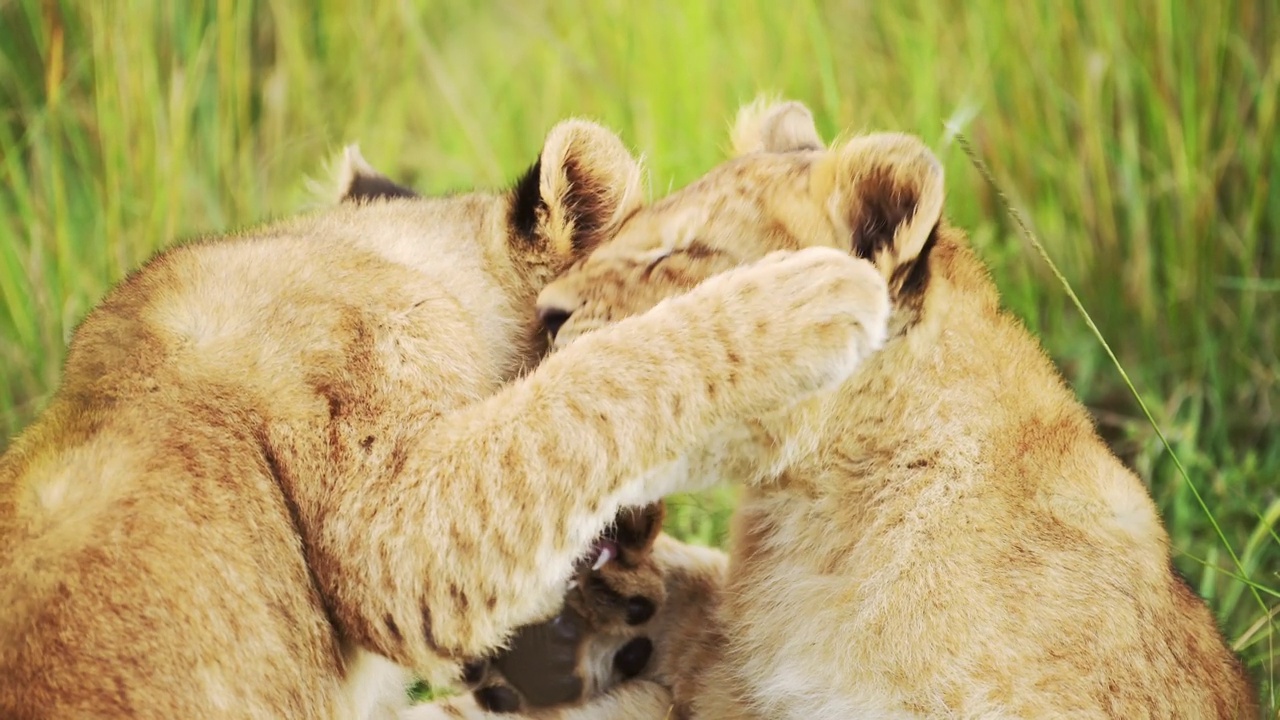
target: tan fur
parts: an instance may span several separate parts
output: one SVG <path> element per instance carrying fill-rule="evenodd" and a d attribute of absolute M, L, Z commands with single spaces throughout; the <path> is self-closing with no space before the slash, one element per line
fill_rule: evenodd
<path fill-rule="evenodd" d="M 828 151 L 766 140 L 775 137 L 805 138 L 805 132 L 775 133 L 765 121 L 739 129 L 735 145 L 755 151 L 720 166 L 688 188 L 632 216 L 620 232 L 542 292 L 539 309 L 562 319 L 556 345 L 571 349 L 604 327 L 770 252 L 814 246 L 837 248 L 872 261 L 887 282 L 894 302 L 890 341 L 838 390 L 720 436 L 685 458 L 680 488 L 699 487 L 721 476 L 749 488 L 737 512 L 730 577 L 715 627 L 684 671 L 697 680 L 677 695 L 677 718 L 838 718 L 1255 717 L 1256 694 L 1205 605 L 1171 568 L 1168 537 L 1143 483 L 1108 451 L 1082 407 L 1027 330 L 999 308 L 996 289 L 960 232 L 942 222 L 942 166 L 916 138 L 890 134 L 860 136 Z M 748 118 L 771 117 L 757 108 Z"/>
<path fill-rule="evenodd" d="M 719 429 L 843 382 L 884 332 L 888 303 L 864 300 L 885 288 L 864 263 L 820 250 L 769 259 L 575 345 L 506 387 L 540 356 L 532 299 L 551 276 L 609 234 L 639 198 L 637 165 L 610 132 L 573 120 L 553 128 L 535 172 L 513 192 L 425 200 L 358 192 L 338 208 L 231 237 L 191 243 L 165 252 L 123 282 L 86 318 L 72 341 L 61 387 L 46 411 L 0 458 L 0 714 L 17 719 L 88 716 L 273 718 L 368 717 L 396 693 L 403 666 L 438 684 L 456 679 L 462 662 L 497 650 L 514 628 L 550 615 L 576 562 L 622 505 L 647 503 L 672 490 L 664 467 Z"/>

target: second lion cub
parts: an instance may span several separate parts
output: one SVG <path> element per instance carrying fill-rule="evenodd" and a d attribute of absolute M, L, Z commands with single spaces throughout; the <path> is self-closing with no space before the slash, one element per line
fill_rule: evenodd
<path fill-rule="evenodd" d="M 675 718 L 1251 718 L 1257 715 L 1255 692 L 1205 604 L 1171 568 L 1168 537 L 1145 487 L 1100 441 L 1087 414 L 1029 332 L 1000 308 L 996 288 L 961 233 L 943 220 L 942 165 L 918 139 L 898 134 L 866 135 L 825 150 L 805 107 L 793 103 L 750 108 L 741 116 L 734 143 L 741 154 L 683 190 L 633 215 L 616 235 L 543 291 L 539 312 L 558 329 L 556 345 L 571 348 L 600 328 L 776 250 L 830 246 L 873 263 L 889 286 L 894 308 L 886 346 L 837 390 L 726 434 L 686 457 L 677 486 L 696 487 L 722 476 L 748 487 L 737 513 L 729 575 L 714 626 L 674 644 L 677 685 L 673 715 L 647 683 L 621 689 L 600 701 L 629 712 L 594 715 L 579 707 L 571 717 Z M 803 347 L 782 351 L 803 362 Z M 702 610 L 667 606 L 661 614 Z"/>

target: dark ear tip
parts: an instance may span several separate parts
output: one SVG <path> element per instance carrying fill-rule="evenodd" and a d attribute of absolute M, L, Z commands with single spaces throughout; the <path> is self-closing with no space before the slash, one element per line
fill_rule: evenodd
<path fill-rule="evenodd" d="M 643 178 L 639 164 L 616 134 L 593 122 L 579 119 L 567 119 L 550 128 L 536 163 L 517 182 L 512 191 L 510 226 L 516 236 L 536 241 L 558 259 L 577 257 L 594 247 L 634 209 L 640 207 Z M 543 226 L 548 220 L 554 220 L 554 226 Z"/>
<path fill-rule="evenodd" d="M 352 179 L 341 200 L 342 202 L 363 203 L 398 198 L 419 198 L 419 194 L 412 190 L 399 185 L 385 177 L 380 175 L 356 175 Z"/>
<path fill-rule="evenodd" d="M 537 229 L 539 211 L 546 208 L 545 202 L 541 196 L 540 184 L 541 178 L 541 158 L 539 157 L 518 180 L 512 190 L 512 203 L 510 217 L 510 223 L 515 232 L 525 237 L 532 237 Z"/>
<path fill-rule="evenodd" d="M 397 184 L 375 169 L 364 159 L 356 145 L 350 145 L 344 150 L 339 183 L 341 188 L 340 203 L 361 203 L 393 198 L 416 198 L 420 196 L 417 192 Z"/>

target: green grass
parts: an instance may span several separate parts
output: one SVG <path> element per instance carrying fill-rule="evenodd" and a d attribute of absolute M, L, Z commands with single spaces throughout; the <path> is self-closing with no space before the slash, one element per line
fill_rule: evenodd
<path fill-rule="evenodd" d="M 1277 709 L 1280 618 L 1266 616 L 1280 603 L 1280 431 L 1272 420 L 1280 372 L 1280 127 L 1280 5 L 1267 0 L 1233 2 L 853 2 L 849 0 L 697 2 L 660 0 L 640 6 L 615 0 L 505 3 L 391 1 L 356 11 L 336 1 L 79 2 L 0 0 L 0 445 L 33 417 L 56 384 L 67 338 L 87 309 L 124 273 L 176 237 L 227 229 L 298 211 L 309 201 L 304 178 L 323 176 L 323 163 L 343 143 L 359 140 L 367 158 L 392 175 L 432 192 L 504 184 L 532 160 L 549 125 L 568 114 L 598 117 L 647 156 L 655 193 L 681 186 L 723 158 L 727 124 L 739 104 L 765 90 L 804 100 L 826 133 L 890 128 L 919 133 L 936 148 L 949 172 L 948 213 L 987 259 L 1010 307 L 1044 340 L 1116 449 L 1149 483 L 1173 537 L 1177 564 L 1208 599 L 1264 686 L 1264 702 Z M 964 132 L 1080 296 L 1188 471 L 1184 479 L 1078 311 L 955 143 L 947 124 Z M 722 536 L 733 495 L 726 492 L 676 501 L 670 526 L 685 536 L 714 542 Z"/>

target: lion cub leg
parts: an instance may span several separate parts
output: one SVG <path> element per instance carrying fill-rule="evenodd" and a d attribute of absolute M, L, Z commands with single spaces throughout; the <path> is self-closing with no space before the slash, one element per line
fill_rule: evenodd
<path fill-rule="evenodd" d="M 463 661 L 488 655 L 517 627 L 552 615 L 574 566 L 622 506 L 643 504 L 683 488 L 680 476 L 659 471 L 722 430 L 842 383 L 885 338 L 889 303 L 884 282 L 870 264 L 829 248 L 779 254 L 718 276 L 648 312 L 587 335 L 552 356 L 529 375 L 482 402 L 444 418 L 400 444 L 392 467 L 369 468 L 329 488 L 333 495 L 314 524 L 313 567 L 334 616 L 347 638 L 414 669 L 435 684 L 457 679 Z"/>

